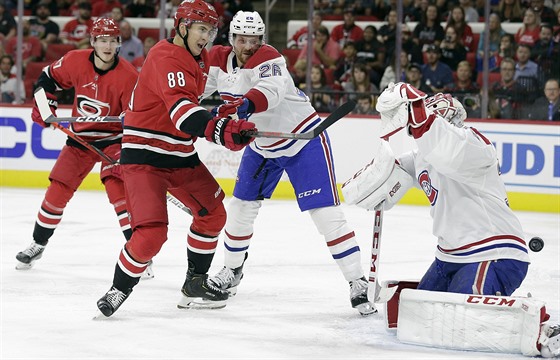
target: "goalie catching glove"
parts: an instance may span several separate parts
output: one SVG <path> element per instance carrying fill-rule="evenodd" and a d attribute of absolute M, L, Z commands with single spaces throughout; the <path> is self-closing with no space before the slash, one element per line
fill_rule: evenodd
<path fill-rule="evenodd" d="M 384 202 L 383 208 L 387 210 L 391 209 L 404 195 L 413 185 L 413 177 L 404 170 L 396 160 L 390 147 L 386 141 L 381 141 L 377 155 L 370 163 L 360 170 L 350 179 L 342 185 L 342 190 L 346 203 L 356 205 L 367 210 L 372 210 L 381 203 Z"/>
<path fill-rule="evenodd" d="M 234 120 L 230 118 L 221 118 L 215 117 L 208 122 L 204 134 L 207 140 L 223 146 L 233 151 L 239 151 L 249 144 L 254 138 L 244 134 L 248 131 L 257 131 L 256 127 L 254 123 L 244 120 Z"/>
<path fill-rule="evenodd" d="M 41 127 L 46 128 L 50 126 L 50 124 L 44 122 L 44 121 L 40 113 L 40 111 L 36 102 L 35 101 L 32 111 L 31 117 L 33 121 L 34 122 L 41 126 Z M 47 97 L 48 101 L 48 104 L 53 115 L 56 116 L 56 111 L 58 107 L 58 104 L 57 99 L 55 95 L 49 93 L 45 93 Z"/>

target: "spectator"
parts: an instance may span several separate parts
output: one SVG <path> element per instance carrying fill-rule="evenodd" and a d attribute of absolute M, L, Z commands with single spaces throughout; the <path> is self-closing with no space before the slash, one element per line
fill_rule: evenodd
<path fill-rule="evenodd" d="M 115 6 L 111 11 L 110 19 L 111 17 L 117 24 L 124 20 L 124 15 L 123 8 L 118 6 Z"/>
<path fill-rule="evenodd" d="M 307 89 L 305 82 L 300 83 L 300 88 L 307 94 L 310 99 L 311 103 L 317 112 L 322 113 L 329 113 L 336 109 L 336 105 L 333 99 L 333 88 L 327 84 L 327 81 L 324 69 L 319 65 L 312 65 L 310 76 L 310 81 L 311 89 Z"/>
<path fill-rule="evenodd" d="M 150 49 L 156 44 L 156 40 L 154 38 L 150 37 L 146 37 L 144 40 L 143 45 L 143 55 L 135 58 L 132 62 L 132 64 L 136 67 L 139 72 L 141 68 Z"/>
<path fill-rule="evenodd" d="M 501 77 L 500 81 L 491 84 L 491 89 L 494 96 L 494 100 L 499 110 L 499 118 L 504 119 L 515 119 L 519 118 L 519 114 L 521 101 L 525 95 L 524 92 L 524 88 L 514 79 L 515 69 L 515 61 L 511 58 L 507 57 L 502 60 L 500 66 L 500 73 Z"/>
<path fill-rule="evenodd" d="M 294 64 L 293 68 L 293 72 L 291 74 L 293 80 L 296 87 L 301 88 L 302 84 L 306 83 L 307 71 L 307 65 L 305 60 L 301 60 L 303 61 L 298 61 Z"/>
<path fill-rule="evenodd" d="M 251 0 L 225 0 L 223 4 L 224 4 L 224 8 L 226 13 L 226 15 L 229 19 L 233 18 L 233 15 L 237 13 L 239 11 L 253 11 L 254 9 Z"/>
<path fill-rule="evenodd" d="M 556 10 L 557 18 L 557 25 L 554 26 L 553 31 L 554 41 L 558 43 L 560 43 L 560 7 Z"/>
<path fill-rule="evenodd" d="M 373 106 L 373 102 L 372 97 L 371 95 L 363 94 L 364 95 L 360 95 L 357 99 L 357 104 L 355 110 L 351 113 L 355 114 L 364 115 L 373 115 L 378 114 L 375 110 Z"/>
<path fill-rule="evenodd" d="M 396 55 L 392 53 L 390 64 L 385 70 L 381 79 L 379 88 L 383 91 L 391 82 L 396 83 L 405 81 L 406 77 L 406 70 L 409 64 L 409 56 L 406 50 L 403 49 L 399 54 L 400 63 L 400 67 L 401 71 L 400 76 L 396 77 Z"/>
<path fill-rule="evenodd" d="M 523 9 L 521 5 L 521 0 L 501 0 L 498 9 L 498 13 L 503 22 L 507 22 L 514 23 L 523 21 Z"/>
<path fill-rule="evenodd" d="M 14 62 L 13 58 L 9 55 L 4 55 L 0 57 L 0 82 L 1 102 L 3 103 L 16 104 L 17 79 L 16 75 L 11 72 L 12 67 L 14 66 Z M 21 82 L 20 84 L 20 97 L 21 101 L 25 100 L 25 88 Z"/>
<path fill-rule="evenodd" d="M 405 50 L 408 54 L 410 62 L 421 64 L 425 63 L 424 62 L 423 55 L 421 47 L 413 40 L 411 30 L 406 25 L 402 25 L 402 49 Z M 387 58 L 390 58 L 391 53 L 387 52 L 388 55 Z"/>
<path fill-rule="evenodd" d="M 5 3 L 6 0 L 0 0 L 0 50 L 2 47 L 2 43 L 10 39 L 16 35 L 17 25 L 14 18 L 11 14 L 7 9 Z"/>
<path fill-rule="evenodd" d="M 422 77 L 422 65 L 416 63 L 412 63 L 407 67 L 406 74 L 406 82 L 410 84 L 416 88 L 428 94 L 432 93 L 431 87 L 427 86 Z"/>
<path fill-rule="evenodd" d="M 156 12 L 153 2 L 149 0 L 133 0 L 127 7 L 127 16 L 132 17 L 144 17 L 149 18 L 154 17 Z M 177 1 L 171 0 L 172 6 L 169 8 L 176 9 L 176 6 L 174 6 Z M 171 15 L 167 17 L 172 17 Z M 177 2 L 180 3 L 180 0 Z"/>
<path fill-rule="evenodd" d="M 539 38 L 540 26 L 540 19 L 537 14 L 532 8 L 527 8 L 524 13 L 523 24 L 516 33 L 515 38 L 517 44 L 526 44 L 532 46 L 537 42 Z"/>
<path fill-rule="evenodd" d="M 488 28 L 483 30 L 480 35 L 480 39 L 478 44 L 477 57 L 477 71 L 482 71 L 482 61 L 484 56 L 485 38 L 485 33 L 488 29 L 489 32 L 489 41 L 488 48 L 489 54 L 493 54 L 498 52 L 500 45 L 501 37 L 506 33 L 503 29 L 501 25 L 501 21 L 498 15 L 494 13 L 489 16 Z"/>
<path fill-rule="evenodd" d="M 176 12 L 178 6 L 181 4 L 182 0 L 168 0 L 170 1 L 166 2 L 165 7 L 158 12 L 158 17 L 160 17 L 160 12 L 164 10 L 165 16 L 165 17 L 170 18 L 172 18 Z M 231 20 L 231 15 L 230 18 Z"/>
<path fill-rule="evenodd" d="M 501 62 L 505 58 L 515 58 L 516 46 L 514 35 L 506 33 L 500 38 L 500 46 L 498 51 L 493 54 L 489 61 L 489 67 L 490 71 L 499 71 Z"/>
<path fill-rule="evenodd" d="M 516 69 L 514 77 L 517 82 L 523 87 L 526 94 L 524 101 L 526 103 L 532 103 L 536 98 L 542 89 L 540 84 L 539 77 L 538 65 L 534 62 L 530 60 L 530 47 L 525 44 L 519 44 L 516 51 L 516 59 L 517 57 Z"/>
<path fill-rule="evenodd" d="M 556 79 L 549 79 L 545 84 L 544 90 L 545 96 L 537 99 L 531 107 L 530 105 L 526 118 L 534 120 L 539 120 L 560 121 L 560 80 Z"/>
<path fill-rule="evenodd" d="M 476 51 L 472 29 L 465 21 L 465 14 L 463 8 L 459 6 L 455 6 L 452 10 L 447 22 L 446 29 L 450 27 L 455 28 L 456 36 L 462 45 L 470 52 Z"/>
<path fill-rule="evenodd" d="M 552 26 L 543 23 L 540 30 L 539 39 L 535 44 L 531 51 L 531 59 L 538 65 L 542 72 L 545 80 L 552 78 L 560 78 L 560 44 L 553 41 L 552 32 Z"/>
<path fill-rule="evenodd" d="M 291 49 L 301 49 L 307 43 L 308 33 L 308 27 L 309 26 L 305 25 L 298 30 L 287 42 L 287 47 Z M 314 33 L 317 28 L 322 24 L 322 14 L 318 11 L 314 11 L 312 19 L 312 33 Z"/>
<path fill-rule="evenodd" d="M 396 36 L 397 22 L 397 14 L 396 10 L 391 10 L 387 17 L 387 23 L 381 26 L 378 33 L 378 38 L 380 42 L 384 45 L 386 50 L 388 54 L 392 54 L 395 49 Z"/>
<path fill-rule="evenodd" d="M 438 8 L 434 5 L 429 4 L 420 22 L 416 26 L 413 33 L 413 39 L 418 45 L 422 47 L 422 51 L 426 51 L 427 46 L 432 44 L 439 45 L 445 36 L 443 28 L 440 23 L 440 18 Z"/>
<path fill-rule="evenodd" d="M 473 71 L 469 62 L 467 61 L 463 61 L 458 64 L 456 78 L 453 83 L 446 85 L 443 92 L 450 93 L 460 101 L 463 102 L 464 95 L 478 95 L 480 88 L 472 79 Z"/>
<path fill-rule="evenodd" d="M 116 7 L 122 7 L 122 4 L 117 0 L 99 0 L 92 3 L 92 11 L 91 13 L 93 17 L 111 17 L 113 8 Z"/>
<path fill-rule="evenodd" d="M 22 33 L 23 37 L 22 42 L 22 63 L 24 71 L 29 62 L 34 61 L 40 61 L 42 57 L 42 46 L 40 41 L 38 38 L 31 36 L 30 31 L 30 24 L 29 20 L 23 20 L 22 29 Z M 17 37 L 11 37 L 6 43 L 5 48 L 6 54 L 11 55 L 14 60 L 16 58 L 17 44 Z"/>
<path fill-rule="evenodd" d="M 32 9 L 32 15 L 36 16 L 37 15 L 36 11 L 38 3 L 42 3 L 46 5 L 48 8 L 50 12 L 50 16 L 58 16 L 60 15 L 58 2 L 55 0 L 34 0 L 30 2 L 29 3 Z M 29 2 L 25 1 L 25 5 Z"/>
<path fill-rule="evenodd" d="M 426 84 L 430 87 L 433 93 L 442 92 L 446 85 L 452 82 L 453 77 L 453 73 L 450 67 L 440 61 L 441 53 L 441 49 L 435 45 L 430 45 L 427 49 L 427 63 L 423 65 L 422 74 Z"/>
<path fill-rule="evenodd" d="M 351 76 L 351 72 L 353 65 L 357 60 L 357 53 L 356 46 L 353 42 L 349 41 L 344 46 L 342 51 L 343 51 L 344 56 L 339 58 L 337 62 L 336 68 L 334 71 L 334 79 L 335 83 L 339 84 L 343 82 L 348 81 Z"/>
<path fill-rule="evenodd" d="M 370 78 L 365 64 L 358 62 L 353 65 L 352 74 L 351 80 L 342 84 L 343 89 L 346 94 L 348 100 L 352 100 L 356 101 L 360 94 L 378 94 L 379 92 L 378 88 L 370 82 Z"/>
<path fill-rule="evenodd" d="M 29 20 L 30 24 L 30 30 L 31 36 L 35 37 L 39 39 L 42 45 L 43 51 L 45 51 L 48 44 L 54 43 L 58 43 L 58 38 L 60 31 L 58 24 L 51 20 L 50 19 L 50 10 L 46 2 L 41 1 L 37 4 L 36 9 L 36 17 Z"/>
<path fill-rule="evenodd" d="M 355 18 L 354 13 L 352 9 L 345 9 L 343 16 L 343 23 L 338 25 L 334 26 L 332 30 L 331 35 L 332 40 L 338 42 L 341 49 L 346 42 L 351 41 L 355 43 L 363 39 L 363 29 L 355 24 Z"/>
<path fill-rule="evenodd" d="M 312 64 L 321 64 L 326 68 L 335 69 L 337 59 L 340 55 L 341 51 L 340 47 L 337 42 L 331 39 L 329 35 L 329 31 L 325 26 L 321 25 L 317 29 L 314 34 L 315 35 L 312 44 L 313 49 L 312 56 Z M 307 48 L 309 44 L 306 44 L 302 49 L 298 57 L 296 64 L 301 61 L 306 62 L 307 56 Z"/>
<path fill-rule="evenodd" d="M 465 21 L 468 23 L 478 22 L 479 20 L 479 15 L 477 11 L 472 5 L 472 1 L 470 0 L 459 0 L 459 5 L 463 8 L 465 15 Z"/>
<path fill-rule="evenodd" d="M 550 24 L 551 25 L 558 25 L 558 19 L 553 9 L 550 8 L 544 5 L 545 1 L 543 0 L 530 0 L 530 6 L 539 18 L 541 22 Z"/>
<path fill-rule="evenodd" d="M 80 2 L 78 5 L 78 16 L 74 19 L 66 23 L 60 34 L 60 39 L 63 43 L 75 45 L 77 49 L 85 49 L 90 47 L 90 40 L 89 35 L 94 22 L 91 18 L 91 11 L 92 7 L 89 2 Z"/>
<path fill-rule="evenodd" d="M 381 76 L 385 70 L 386 58 L 387 51 L 386 50 L 386 46 L 377 39 L 377 29 L 372 25 L 368 25 L 364 30 L 363 39 L 356 44 L 358 59 L 366 64 L 372 81 L 377 84 L 379 83 Z"/>
<path fill-rule="evenodd" d="M 431 1 L 427 0 L 414 0 L 414 3 L 410 21 L 421 21 L 422 18 L 425 13 L 427 8 Z"/>
<path fill-rule="evenodd" d="M 118 25 L 120 26 L 122 43 L 119 54 L 120 57 L 125 59 L 130 62 L 131 62 L 136 58 L 144 54 L 144 46 L 142 42 L 138 37 L 133 34 L 133 29 L 128 21 L 124 20 Z"/>
<path fill-rule="evenodd" d="M 448 27 L 446 30 L 446 34 L 445 39 L 441 42 L 440 47 L 442 53 L 441 57 L 441 61 L 449 66 L 453 71 L 457 71 L 457 65 L 462 61 L 466 59 L 467 52 L 466 48 L 462 45 L 454 27 Z"/>

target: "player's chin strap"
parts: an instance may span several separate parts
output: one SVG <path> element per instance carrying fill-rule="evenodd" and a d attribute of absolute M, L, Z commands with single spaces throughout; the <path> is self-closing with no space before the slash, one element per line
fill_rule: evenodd
<path fill-rule="evenodd" d="M 94 50 L 94 56 L 98 59 L 105 64 L 114 64 L 117 56 L 118 56 L 118 52 L 117 51 L 112 59 L 113 60 L 107 61 L 103 60 L 97 53 L 98 52 Z"/>

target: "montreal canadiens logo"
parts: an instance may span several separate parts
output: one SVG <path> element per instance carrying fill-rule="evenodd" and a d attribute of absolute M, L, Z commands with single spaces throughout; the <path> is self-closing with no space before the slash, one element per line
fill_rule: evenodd
<path fill-rule="evenodd" d="M 420 185 L 425 193 L 432 207 L 433 206 L 434 206 L 437 200 L 438 192 L 438 190 L 432 186 L 430 176 L 429 178 L 428 172 L 425 170 L 420 173 L 418 177 L 418 181 Z"/>

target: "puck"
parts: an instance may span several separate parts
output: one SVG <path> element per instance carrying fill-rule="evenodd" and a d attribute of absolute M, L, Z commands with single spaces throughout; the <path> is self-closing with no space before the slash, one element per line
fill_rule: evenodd
<path fill-rule="evenodd" d="M 539 237 L 533 237 L 529 242 L 529 248 L 534 252 L 539 252 L 543 249 L 544 245 L 544 241 Z"/>

